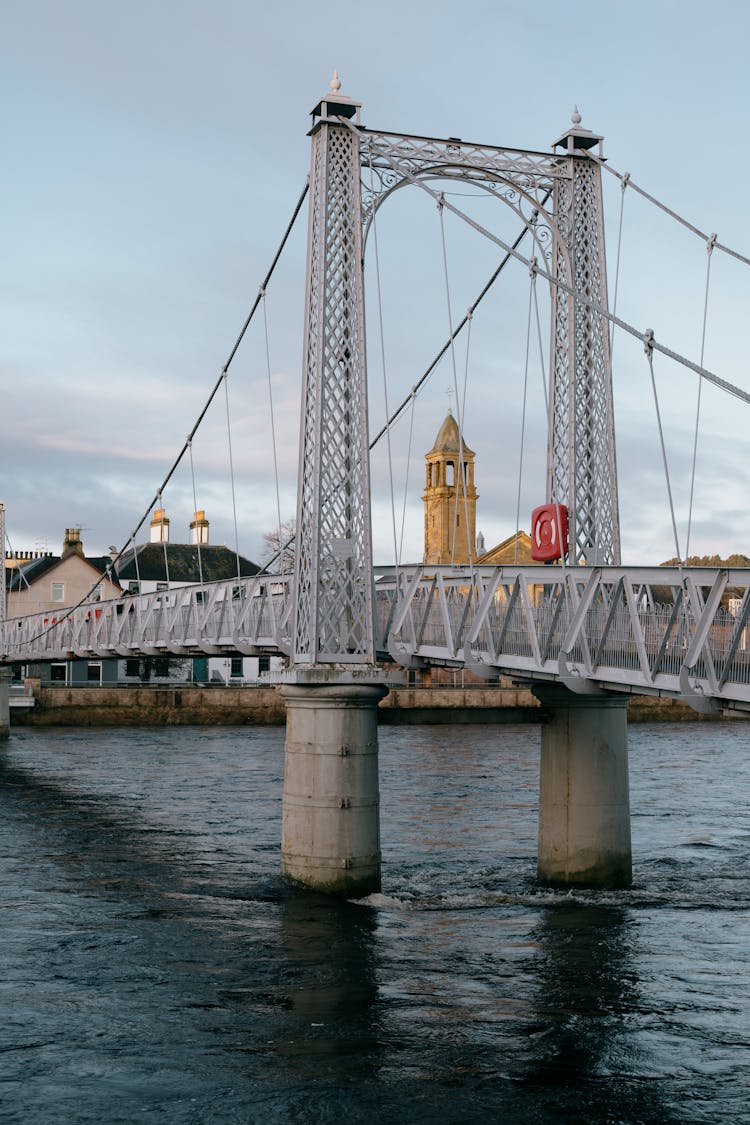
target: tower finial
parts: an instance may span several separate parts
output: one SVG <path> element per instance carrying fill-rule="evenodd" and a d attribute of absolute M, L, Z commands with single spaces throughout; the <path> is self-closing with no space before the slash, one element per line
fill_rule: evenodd
<path fill-rule="evenodd" d="M 329 85 L 331 90 L 335 94 L 337 94 L 341 88 L 341 82 L 338 75 L 336 70 L 334 70 L 332 79 Z"/>
<path fill-rule="evenodd" d="M 583 128 L 581 124 L 582 118 L 577 105 L 574 105 L 571 117 L 571 125 L 563 135 L 553 142 L 552 148 L 561 147 L 569 153 L 574 153 L 581 150 L 585 151 L 592 148 L 598 144 L 599 148 L 599 158 L 603 157 L 602 146 L 603 137 Z"/>

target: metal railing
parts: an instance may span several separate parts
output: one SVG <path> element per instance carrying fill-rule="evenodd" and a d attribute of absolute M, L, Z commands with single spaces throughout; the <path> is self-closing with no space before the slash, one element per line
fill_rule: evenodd
<path fill-rule="evenodd" d="M 434 664 L 467 669 L 486 677 L 503 674 L 530 681 L 557 680 L 582 693 L 605 689 L 682 696 L 700 711 L 750 706 L 750 570 L 706 568 L 547 567 L 537 566 L 455 568 L 423 565 L 375 570 L 376 639 L 379 656 L 410 668 Z M 273 574 L 87 604 L 70 611 L 48 612 L 9 620 L 0 629 L 1 663 L 154 655 L 289 653 L 293 577 Z"/>
<path fill-rule="evenodd" d="M 750 612 L 750 570 L 709 568 L 539 567 L 477 567 L 471 572 L 425 565 L 382 572 L 377 583 L 382 645 L 392 658 L 407 666 L 434 663 L 466 667 L 482 675 L 504 674 L 530 680 L 560 680 L 574 691 L 589 693 L 604 688 L 683 697 L 701 712 L 729 706 L 750 707 L 750 658 L 748 628 Z"/>
<path fill-rule="evenodd" d="M 91 658 L 127 657 L 132 655 L 255 654 L 287 651 L 292 577 L 287 575 L 232 580 L 198 586 L 174 587 L 167 591 L 88 603 L 69 610 L 50 611 L 7 620 L 0 628 L 0 659 L 4 663 Z"/>

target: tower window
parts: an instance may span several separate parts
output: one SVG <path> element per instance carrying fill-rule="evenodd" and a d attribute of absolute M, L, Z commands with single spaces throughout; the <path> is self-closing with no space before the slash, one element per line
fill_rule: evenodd
<path fill-rule="evenodd" d="M 453 461 L 447 461 L 446 464 L 446 486 L 453 486 L 454 482 L 454 477 L 455 467 Z"/>

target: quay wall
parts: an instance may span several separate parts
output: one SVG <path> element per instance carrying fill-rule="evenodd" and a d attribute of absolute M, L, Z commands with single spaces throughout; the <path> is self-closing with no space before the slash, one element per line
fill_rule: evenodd
<path fill-rule="evenodd" d="M 283 725 L 286 717 L 285 704 L 276 686 L 82 686 L 44 685 L 31 680 L 35 706 L 10 710 L 12 726 L 52 726 L 238 725 Z M 528 688 L 476 686 L 394 687 L 379 705 L 379 722 L 392 724 L 441 723 L 539 722 L 539 703 Z M 679 700 L 633 696 L 628 705 L 628 721 L 695 720 L 701 717 Z"/>

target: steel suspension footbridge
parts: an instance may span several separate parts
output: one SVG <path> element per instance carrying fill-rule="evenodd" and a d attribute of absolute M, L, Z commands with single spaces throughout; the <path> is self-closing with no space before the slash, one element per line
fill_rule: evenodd
<path fill-rule="evenodd" d="M 579 693 L 605 690 L 682 697 L 698 711 L 750 710 L 750 647 L 748 643 L 750 571 L 702 568 L 592 568 L 476 567 L 471 571 L 424 565 L 375 569 L 375 648 L 377 661 L 415 668 L 433 665 L 467 669 L 487 677 L 500 674 L 534 682 L 557 680 Z M 41 613 L 7 621 L 1 630 L 4 662 L 182 655 L 277 654 L 290 656 L 294 581 L 292 574 L 258 576 L 109 601 L 86 603 L 67 613 Z"/>
<path fill-rule="evenodd" d="M 313 111 L 303 395 L 295 570 L 142 595 L 115 602 L 88 601 L 74 608 L 8 619 L 0 602 L 0 663 L 139 655 L 280 653 L 287 659 L 290 675 L 347 668 L 361 678 L 385 661 L 412 668 L 435 664 L 537 681 L 557 680 L 575 692 L 642 692 L 681 696 L 700 711 L 750 708 L 746 639 L 750 604 L 750 570 L 622 567 L 611 374 L 611 329 L 637 332 L 608 308 L 602 208 L 602 138 L 582 128 L 577 114 L 550 154 L 370 130 L 360 124 L 360 107 L 334 84 Z M 552 297 L 547 500 L 568 507 L 570 548 L 557 565 L 516 567 L 372 566 L 364 312 L 364 254 L 379 208 L 396 190 L 413 186 L 431 195 L 440 210 L 460 210 L 439 188 L 447 183 L 477 185 L 511 209 L 534 244 L 531 258 L 468 218 L 508 259 L 517 259 L 549 283 Z M 746 402 L 750 396 L 694 362 L 677 356 L 691 370 Z M 646 332 L 645 351 L 676 355 Z M 705 236 L 710 251 L 722 245 Z"/>

